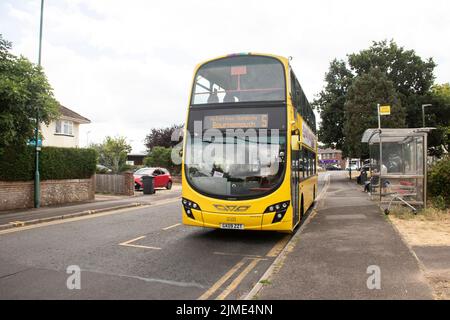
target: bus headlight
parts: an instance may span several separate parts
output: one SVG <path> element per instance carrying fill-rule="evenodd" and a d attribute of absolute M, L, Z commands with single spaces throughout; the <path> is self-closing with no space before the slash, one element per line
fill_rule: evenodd
<path fill-rule="evenodd" d="M 184 210 L 187 216 L 193 219 L 195 219 L 195 218 L 192 212 L 192 209 L 199 210 L 201 210 L 198 204 L 187 199 L 183 198 L 182 199 L 182 204 L 184 208 Z"/>
<path fill-rule="evenodd" d="M 265 213 L 271 213 L 275 212 L 275 215 L 273 220 L 272 223 L 276 223 L 281 221 L 284 217 L 286 213 L 290 203 L 290 201 L 286 201 L 280 203 L 274 204 L 268 207 L 267 208 L 264 212 Z"/>

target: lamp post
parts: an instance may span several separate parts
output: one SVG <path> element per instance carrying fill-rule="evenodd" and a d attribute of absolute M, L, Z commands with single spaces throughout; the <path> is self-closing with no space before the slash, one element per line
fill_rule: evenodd
<path fill-rule="evenodd" d="M 425 107 L 429 107 L 433 105 L 431 104 L 422 104 L 422 116 L 423 124 L 423 128 L 425 128 Z"/>
<path fill-rule="evenodd" d="M 39 141 L 39 122 L 40 114 L 39 104 L 37 105 L 36 116 L 35 141 L 35 168 L 34 191 L 34 207 L 39 209 L 40 205 L 40 185 L 39 162 L 39 154 L 40 150 Z M 41 0 L 40 21 L 39 43 L 38 62 L 38 66 L 41 67 L 41 56 L 42 40 L 43 20 L 43 16 L 44 0 Z"/>

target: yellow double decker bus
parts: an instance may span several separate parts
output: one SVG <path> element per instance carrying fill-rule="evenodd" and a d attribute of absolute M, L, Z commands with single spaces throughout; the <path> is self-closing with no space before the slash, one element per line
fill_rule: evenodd
<path fill-rule="evenodd" d="M 315 115 L 291 67 L 287 58 L 266 54 L 242 53 L 224 56 L 199 64 L 195 70 L 185 128 L 182 165 L 182 220 L 185 225 L 213 228 L 248 230 L 270 230 L 286 232 L 293 232 L 315 200 L 318 186 L 317 169 L 317 144 Z"/>

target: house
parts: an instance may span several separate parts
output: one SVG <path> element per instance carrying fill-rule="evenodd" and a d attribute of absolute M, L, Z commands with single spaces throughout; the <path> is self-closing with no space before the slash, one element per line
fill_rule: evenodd
<path fill-rule="evenodd" d="M 320 147 L 318 151 L 319 165 L 324 168 L 325 168 L 330 165 L 335 165 L 342 169 L 346 168 L 345 167 L 345 159 L 342 158 L 342 151 L 340 150 L 333 149 L 329 148 L 325 149 L 320 149 Z"/>
<path fill-rule="evenodd" d="M 55 121 L 51 122 L 48 126 L 44 124 L 41 127 L 41 133 L 43 137 L 43 146 L 66 147 L 70 147 L 72 148 L 79 147 L 79 128 L 80 124 L 89 124 L 91 121 L 70 109 L 60 105 L 60 117 Z"/>
<path fill-rule="evenodd" d="M 136 154 L 128 154 L 126 163 L 129 165 L 131 165 L 140 166 L 144 164 L 144 158 L 147 157 L 147 154 L 142 153 L 138 153 Z"/>

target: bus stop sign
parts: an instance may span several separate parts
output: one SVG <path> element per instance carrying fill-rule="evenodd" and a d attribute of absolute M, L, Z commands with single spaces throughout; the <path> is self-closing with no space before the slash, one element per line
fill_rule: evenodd
<path fill-rule="evenodd" d="M 390 106 L 380 106 L 380 110 L 379 111 L 380 115 L 384 116 L 386 115 L 390 115 L 391 113 Z"/>

